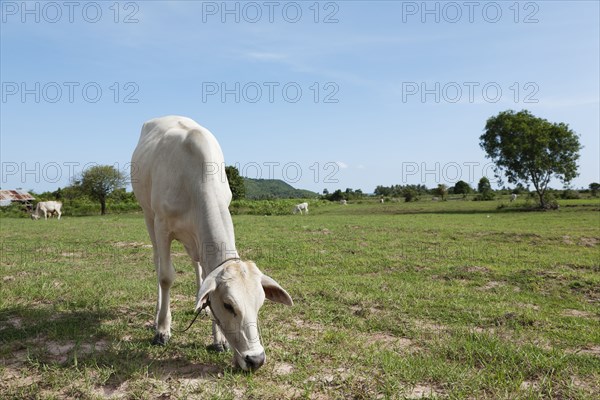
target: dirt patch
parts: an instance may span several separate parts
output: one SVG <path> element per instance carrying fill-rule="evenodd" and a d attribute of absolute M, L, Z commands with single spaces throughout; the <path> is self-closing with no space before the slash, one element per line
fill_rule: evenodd
<path fill-rule="evenodd" d="M 82 258 L 82 253 L 76 252 L 63 252 L 59 254 L 62 255 L 60 256 L 71 258 Z"/>
<path fill-rule="evenodd" d="M 483 286 L 479 288 L 479 290 L 483 290 L 485 291 L 494 289 L 500 287 L 504 286 L 504 283 L 502 282 L 494 281 L 490 281 Z"/>
<path fill-rule="evenodd" d="M 4 367 L 0 376 L 0 388 L 2 388 L 5 384 L 8 388 L 10 383 L 10 387 L 26 387 L 40 381 L 40 377 L 28 373 L 24 376 L 19 370 L 9 367 Z"/>
<path fill-rule="evenodd" d="M 404 398 L 409 399 L 415 399 L 432 398 L 441 397 L 444 395 L 441 390 L 430 385 L 424 384 L 416 384 L 412 389 L 404 393 Z"/>
<path fill-rule="evenodd" d="M 328 369 L 324 369 L 320 375 L 314 375 L 308 378 L 305 382 L 319 382 L 323 383 L 327 386 L 336 386 L 340 384 L 349 379 L 351 375 L 346 368 L 338 368 L 334 370 Z"/>
<path fill-rule="evenodd" d="M 65 343 L 60 343 L 52 341 L 46 342 L 46 347 L 49 354 L 53 356 L 52 358 L 60 363 L 63 363 L 67 361 L 68 355 L 75 347 L 75 343 L 71 342 Z"/>
<path fill-rule="evenodd" d="M 18 317 L 14 317 L 10 318 L 6 321 L 8 325 L 12 326 L 13 328 L 20 329 L 22 326 L 22 319 Z M 0 327 L 0 329 L 4 329 L 4 327 Z"/>
<path fill-rule="evenodd" d="M 293 365 L 287 363 L 279 362 L 274 365 L 273 369 L 273 373 L 276 375 L 287 375 L 292 373 L 294 369 Z"/>
<path fill-rule="evenodd" d="M 430 321 L 420 320 L 414 320 L 414 325 L 421 330 L 423 330 L 433 332 L 442 332 L 447 330 L 448 328 L 447 326 L 435 323 Z"/>
<path fill-rule="evenodd" d="M 464 268 L 465 272 L 474 273 L 490 273 L 491 271 L 489 268 L 481 266 L 469 266 Z"/>
<path fill-rule="evenodd" d="M 518 308 L 530 309 L 535 311 L 539 311 L 540 309 L 540 307 L 536 305 L 528 303 L 516 303 L 516 306 L 520 307 Z"/>
<path fill-rule="evenodd" d="M 304 329 L 306 328 L 317 332 L 323 332 L 325 328 L 321 324 L 309 321 L 299 320 L 301 319 L 297 319 L 293 321 L 296 326 L 296 327 Z"/>
<path fill-rule="evenodd" d="M 584 237 L 583 237 L 579 239 L 579 245 L 587 247 L 594 247 L 598 245 L 599 242 L 600 244 L 600 239 L 593 237 L 588 238 Z"/>
<path fill-rule="evenodd" d="M 365 337 L 365 342 L 368 346 L 372 345 L 376 345 L 379 347 L 387 348 L 391 348 L 404 351 L 416 350 L 418 348 L 411 339 L 401 337 L 397 337 L 387 333 L 378 332 L 369 335 Z"/>
<path fill-rule="evenodd" d="M 571 381 L 572 385 L 577 388 L 589 394 L 592 394 L 597 393 L 600 389 L 600 383 L 597 382 L 599 381 L 591 382 L 585 379 L 578 377 L 573 377 Z"/>
<path fill-rule="evenodd" d="M 591 318 L 595 315 L 589 312 L 573 309 L 565 309 L 561 314 L 562 316 L 575 317 L 587 318 Z"/>
<path fill-rule="evenodd" d="M 123 248 L 127 247 L 128 248 L 152 248 L 152 246 L 153 245 L 140 242 L 117 242 L 113 244 L 114 247 Z"/>
<path fill-rule="evenodd" d="M 326 228 L 321 228 L 323 229 L 314 230 L 310 231 L 310 233 L 315 234 L 329 235 L 333 233 L 333 232 Z"/>
<path fill-rule="evenodd" d="M 520 386 L 520 390 L 525 391 L 536 391 L 536 393 L 539 389 L 539 383 L 530 381 L 523 381 Z"/>
<path fill-rule="evenodd" d="M 70 354 L 76 352 L 80 354 L 89 354 L 95 351 L 103 351 L 107 349 L 109 345 L 108 341 L 103 340 L 93 343 L 82 343 L 78 345 L 73 341 L 64 342 L 48 341 L 44 343 L 48 353 L 55 362 L 63 363 L 67 361 Z"/>
<path fill-rule="evenodd" d="M 600 358 L 600 346 L 598 345 L 590 345 L 582 348 L 576 349 L 569 349 L 564 352 L 566 352 L 570 354 L 581 354 L 594 356 Z"/>
<path fill-rule="evenodd" d="M 98 387 L 94 390 L 94 393 L 102 398 L 106 398 L 117 399 L 125 398 L 127 394 L 130 382 L 126 381 L 118 385 L 109 385 Z"/>
<path fill-rule="evenodd" d="M 355 306 L 350 306 L 350 308 L 355 316 L 366 318 L 372 315 L 379 314 L 381 313 L 381 310 L 377 308 L 372 306 L 370 307 L 366 307 L 358 305 L 353 305 Z"/>
<path fill-rule="evenodd" d="M 571 245 L 575 244 L 571 237 L 567 235 L 563 235 L 565 236 L 562 236 L 562 240 L 564 244 Z"/>

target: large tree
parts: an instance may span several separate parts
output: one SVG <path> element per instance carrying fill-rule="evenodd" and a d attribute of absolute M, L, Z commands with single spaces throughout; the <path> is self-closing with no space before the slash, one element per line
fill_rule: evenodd
<path fill-rule="evenodd" d="M 75 182 L 75 186 L 79 186 L 82 192 L 89 196 L 91 198 L 100 202 L 101 206 L 101 214 L 106 215 L 106 201 L 108 197 L 113 191 L 124 187 L 126 179 L 123 173 L 112 166 L 106 165 L 99 165 L 88 168 L 81 175 L 79 182 Z"/>
<path fill-rule="evenodd" d="M 246 190 L 243 177 L 240 176 L 239 171 L 235 166 L 226 166 L 225 171 L 226 169 L 226 174 L 229 184 L 230 189 L 232 193 L 233 200 L 244 199 L 246 194 Z"/>
<path fill-rule="evenodd" d="M 496 176 L 501 180 L 503 172 L 510 183 L 532 183 L 539 197 L 539 201 L 542 208 L 546 208 L 545 194 L 552 176 L 567 184 L 578 175 L 577 170 L 577 162 L 581 147 L 578 136 L 564 123 L 552 123 L 544 119 L 536 117 L 526 110 L 518 112 L 507 110 L 487 120 L 484 134 L 480 136 L 480 145 L 487 155 L 496 165 Z"/>
<path fill-rule="evenodd" d="M 472 189 L 468 183 L 464 181 L 460 180 L 455 184 L 454 189 L 454 193 L 457 194 L 463 194 L 463 198 L 464 197 L 472 191 Z"/>

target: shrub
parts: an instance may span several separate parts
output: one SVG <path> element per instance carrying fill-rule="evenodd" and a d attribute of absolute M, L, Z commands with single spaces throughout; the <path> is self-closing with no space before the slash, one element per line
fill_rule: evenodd
<path fill-rule="evenodd" d="M 495 197 L 495 195 L 493 191 L 486 191 L 484 192 L 479 194 L 475 196 L 473 200 L 476 201 L 486 201 L 493 200 Z"/>
<path fill-rule="evenodd" d="M 563 199 L 580 199 L 581 197 L 579 192 L 575 190 L 569 189 L 567 189 L 562 192 L 561 197 Z"/>
<path fill-rule="evenodd" d="M 29 218 L 30 214 L 27 209 L 23 205 L 19 203 L 14 202 L 9 205 L 4 207 L 0 207 L 0 217 L 21 218 Z"/>

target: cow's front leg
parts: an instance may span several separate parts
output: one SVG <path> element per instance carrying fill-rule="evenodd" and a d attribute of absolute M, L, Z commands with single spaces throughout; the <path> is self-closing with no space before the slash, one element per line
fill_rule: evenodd
<path fill-rule="evenodd" d="M 200 289 L 202 285 L 203 280 L 202 277 L 202 268 L 200 263 L 195 261 L 192 261 L 192 265 L 195 271 L 196 277 L 196 282 L 197 286 L 196 291 L 196 303 L 194 304 L 198 304 L 199 300 L 198 296 L 200 293 Z"/>
<path fill-rule="evenodd" d="M 218 325 L 214 319 L 213 322 L 213 344 L 209 348 L 214 351 L 220 352 L 224 352 L 229 350 L 229 345 L 226 338 Z"/>

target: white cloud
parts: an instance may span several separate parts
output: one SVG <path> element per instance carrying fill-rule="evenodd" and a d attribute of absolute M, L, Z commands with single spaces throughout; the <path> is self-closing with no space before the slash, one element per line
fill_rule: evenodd
<path fill-rule="evenodd" d="M 336 161 L 336 163 L 339 167 L 341 169 L 346 169 L 350 166 L 342 161 Z"/>
<path fill-rule="evenodd" d="M 288 58 L 286 54 L 271 52 L 249 52 L 245 54 L 248 58 L 261 61 L 279 61 L 284 60 Z"/>

